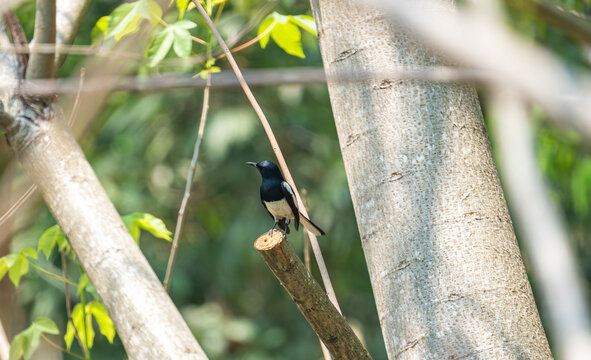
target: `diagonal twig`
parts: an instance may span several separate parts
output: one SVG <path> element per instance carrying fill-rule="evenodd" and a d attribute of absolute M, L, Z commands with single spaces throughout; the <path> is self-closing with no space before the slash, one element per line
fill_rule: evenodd
<path fill-rule="evenodd" d="M 3 14 L 4 20 L 11 34 L 13 43 L 15 47 L 20 47 L 28 49 L 28 42 L 24 31 L 16 15 L 12 9 L 10 9 Z M 19 70 L 21 78 L 24 78 L 29 59 L 29 55 L 25 53 L 17 54 L 19 65 Z"/>
<path fill-rule="evenodd" d="M 245 80 L 230 50 L 219 32 L 203 7 L 197 0 L 192 0 L 221 46 L 246 95 L 262 124 L 285 177 L 292 187 L 298 201 L 298 207 L 304 216 L 309 217 L 299 194 L 285 160 L 282 154 L 277 141 L 268 122 L 265 115 Z M 326 291 L 331 301 L 340 312 L 337 300 L 316 236 L 310 232 L 308 232 L 311 241 L 312 247 L 321 275 Z"/>
<path fill-rule="evenodd" d="M 184 219 L 184 213 L 190 196 L 192 183 L 196 168 L 200 147 L 203 137 L 204 129 L 209 108 L 209 95 L 211 83 L 211 74 L 208 73 L 204 90 L 202 110 L 198 130 L 197 138 L 195 143 L 194 150 L 190 167 L 186 182 L 184 195 L 182 201 L 178 214 L 173 240 L 165 277 L 163 284 L 166 291 L 169 292 L 170 284 L 171 279 L 176 259 L 177 250 Z"/>

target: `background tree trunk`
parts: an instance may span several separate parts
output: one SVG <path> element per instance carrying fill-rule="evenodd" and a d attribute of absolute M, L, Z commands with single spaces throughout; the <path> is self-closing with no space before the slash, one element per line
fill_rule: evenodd
<path fill-rule="evenodd" d="M 389 358 L 413 359 L 502 358 L 550 358 L 551 354 L 525 271 L 493 160 L 476 92 L 467 86 L 388 78 L 385 74 L 402 66 L 432 66 L 445 64 L 441 57 L 423 47 L 402 28 L 394 26 L 379 12 L 359 7 L 356 0 L 312 0 L 334 116 L 358 224 Z M 366 81 L 338 81 L 347 76 L 366 73 Z M 433 11 L 450 11 L 451 1 L 441 1 L 440 7 Z"/>

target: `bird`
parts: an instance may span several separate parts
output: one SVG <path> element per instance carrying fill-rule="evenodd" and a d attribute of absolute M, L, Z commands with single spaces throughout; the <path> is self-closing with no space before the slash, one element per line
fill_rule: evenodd
<path fill-rule="evenodd" d="M 260 188 L 260 195 L 262 204 L 274 220 L 274 226 L 270 231 L 274 230 L 277 225 L 286 234 L 290 233 L 289 225 L 292 218 L 294 221 L 294 226 L 297 232 L 300 222 L 308 230 L 317 236 L 322 236 L 326 233 L 316 225 L 309 219 L 298 211 L 296 197 L 290 185 L 286 182 L 277 165 L 270 161 L 266 160 L 257 163 L 253 162 L 247 162 L 246 164 L 254 167 L 258 170 L 262 177 L 262 182 Z"/>

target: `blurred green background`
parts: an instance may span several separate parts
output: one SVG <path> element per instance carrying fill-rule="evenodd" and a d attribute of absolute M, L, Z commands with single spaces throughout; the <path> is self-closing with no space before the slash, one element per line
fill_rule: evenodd
<path fill-rule="evenodd" d="M 210 111 L 172 283 L 171 296 L 211 359 L 315 359 L 321 356 L 317 338 L 253 247 L 253 241 L 273 223 L 260 204 L 258 192 L 260 177 L 255 170 L 244 165 L 245 161 L 275 160 L 261 125 L 240 89 L 212 88 Z M 360 333 L 374 359 L 385 359 L 386 355 L 348 188 L 326 87 L 322 85 L 284 85 L 253 89 L 270 121 L 299 189 L 308 189 L 308 200 L 311 216 L 328 234 L 320 242 L 343 313 Z M 182 89 L 158 94 L 136 93 L 113 93 L 80 142 L 103 185 L 120 213 L 147 212 L 163 219 L 170 230 L 174 227 L 196 136 L 202 101 L 202 89 Z M 566 216 L 572 240 L 587 284 L 591 281 L 591 159 L 588 146 L 575 133 L 550 128 L 540 110 L 534 114 L 540 165 L 548 181 L 551 194 Z M 534 13 L 507 8 L 508 18 L 517 32 L 550 48 L 573 68 L 589 68 L 588 49 L 547 24 Z M 32 271 L 15 293 L 24 313 L 20 330 L 38 316 L 50 317 L 64 329 L 65 321 L 63 286 Z M 303 33 L 305 60 L 288 55 L 271 42 L 264 51 L 257 44 L 237 54 L 238 63 L 244 68 L 322 67 L 316 38 Z M 37 207 L 19 217 L 12 249 L 35 245 L 43 230 L 56 223 L 40 201 Z M 238 0 L 229 1 L 218 24 L 226 36 L 236 33 L 268 2 Z M 164 277 L 170 244 L 143 233 L 140 246 L 160 278 Z M 94 0 L 76 43 L 89 45 L 91 31 L 97 19 L 110 13 L 120 2 L 112 0 Z M 101 336 L 97 336 L 93 354 L 94 359 L 124 359 L 126 355 L 118 338 L 112 346 Z M 311 14 L 308 1 L 280 0 L 271 9 L 283 14 Z M 34 2 L 28 1 L 17 10 L 28 34 L 33 31 Z M 84 58 L 71 56 L 61 72 L 61 77 L 78 76 L 77 66 Z M 589 1 L 560 1 L 564 7 L 584 13 L 589 13 Z M 301 254 L 304 236 L 300 232 L 290 235 L 290 242 Z M 4 143 L 0 149 L 0 172 L 11 157 Z M 59 273 L 60 259 L 56 256 L 45 265 Z M 256 36 L 256 27 L 249 32 L 244 41 Z M 228 62 L 221 60 L 217 64 L 226 70 Z M 195 34 L 206 36 L 202 25 Z M 73 279 L 77 276 L 75 267 L 70 266 Z M 312 272 L 319 278 L 315 264 Z M 199 68 L 184 69 L 196 73 Z M 150 72 L 143 66 L 140 72 Z"/>

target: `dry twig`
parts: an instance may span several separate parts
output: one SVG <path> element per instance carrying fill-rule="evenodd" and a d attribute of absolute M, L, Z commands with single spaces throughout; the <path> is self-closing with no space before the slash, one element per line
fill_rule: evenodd
<path fill-rule="evenodd" d="M 173 240 L 165 277 L 163 284 L 166 291 L 169 292 L 170 284 L 171 279 L 176 259 L 177 250 L 183 223 L 185 210 L 190 197 L 191 189 L 199 155 L 200 146 L 203 138 L 204 129 L 209 108 L 209 91 L 211 83 L 211 74 L 207 74 L 207 82 L 204 90 L 202 110 L 198 130 L 196 141 L 194 146 L 194 150 L 188 175 L 185 187 L 185 190 L 181 205 L 179 209 Z"/>

